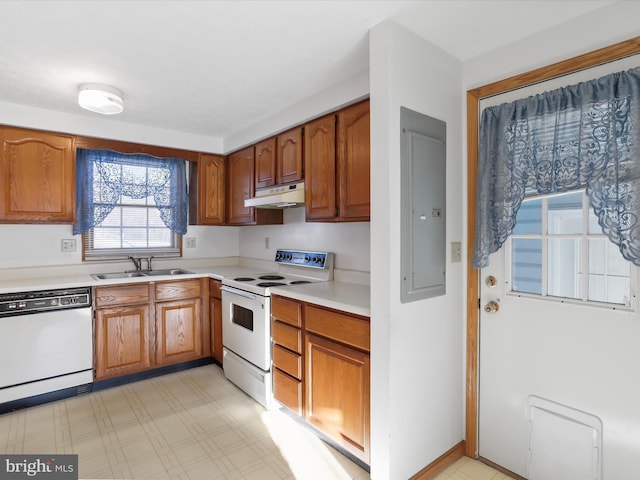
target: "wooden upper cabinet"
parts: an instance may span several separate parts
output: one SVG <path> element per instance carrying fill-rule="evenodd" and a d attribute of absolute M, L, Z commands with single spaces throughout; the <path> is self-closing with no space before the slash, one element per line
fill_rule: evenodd
<path fill-rule="evenodd" d="M 255 189 L 270 187 L 276 184 L 276 138 L 272 137 L 261 142 L 255 145 Z"/>
<path fill-rule="evenodd" d="M 254 209 L 249 207 L 244 207 L 244 200 L 253 197 L 255 191 L 254 184 L 254 147 L 252 146 L 229 155 L 227 165 L 228 169 L 227 198 L 227 224 L 234 225 L 251 224 L 255 223 Z"/>
<path fill-rule="evenodd" d="M 303 131 L 302 127 L 298 127 L 281 134 L 277 136 L 277 184 L 283 184 L 301 181 L 303 178 Z"/>
<path fill-rule="evenodd" d="M 283 224 L 283 211 L 271 209 L 256 209 L 249 207 L 244 207 L 244 200 L 253 197 L 255 192 L 254 175 L 254 147 L 252 146 L 229 155 L 227 159 L 227 225 L 250 225 Z"/>
<path fill-rule="evenodd" d="M 306 217 L 307 221 L 370 221 L 370 123 L 369 100 L 342 109 L 331 115 L 326 116 L 305 125 L 305 139 L 304 143 L 305 161 L 305 185 Z"/>
<path fill-rule="evenodd" d="M 336 199 L 336 164 L 335 159 L 336 117 L 334 113 L 315 120 L 305 125 L 304 159 L 305 189 L 305 204 L 307 220 L 327 220 L 332 221 L 337 216 Z"/>
<path fill-rule="evenodd" d="M 346 108 L 338 112 L 337 174 L 339 189 L 338 195 L 339 201 L 339 221 L 370 221 L 370 115 L 369 102 L 367 101 Z"/>
<path fill-rule="evenodd" d="M 198 224 L 203 225 L 223 225 L 225 221 L 225 160 L 222 156 L 210 154 L 200 154 L 198 162 Z"/>
<path fill-rule="evenodd" d="M 7 223 L 73 223 L 75 219 L 75 152 L 76 146 L 74 137 L 37 131 L 4 127 L 0 127 L 0 222 Z"/>

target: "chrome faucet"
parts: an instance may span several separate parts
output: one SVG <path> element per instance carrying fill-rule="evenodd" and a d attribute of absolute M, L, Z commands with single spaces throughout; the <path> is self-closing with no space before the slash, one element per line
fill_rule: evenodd
<path fill-rule="evenodd" d="M 154 257 L 155 256 L 151 256 L 145 259 L 147 263 L 147 269 L 148 271 L 152 271 L 152 260 Z"/>
<path fill-rule="evenodd" d="M 134 265 L 136 270 L 137 271 L 141 271 L 141 258 L 136 258 L 132 256 L 129 256 L 128 259 L 130 259 Z"/>

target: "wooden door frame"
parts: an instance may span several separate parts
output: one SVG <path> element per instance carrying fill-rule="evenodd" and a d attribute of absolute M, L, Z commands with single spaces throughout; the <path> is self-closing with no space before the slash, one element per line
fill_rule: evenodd
<path fill-rule="evenodd" d="M 467 312 L 466 359 L 466 399 L 465 454 L 472 458 L 478 458 L 478 372 L 479 328 L 479 270 L 472 268 L 471 263 L 475 233 L 477 160 L 478 151 L 479 103 L 481 99 L 602 64 L 640 53 L 640 36 L 628 40 L 522 74 L 467 91 L 467 171 L 468 175 L 467 192 L 468 215 L 467 220 Z"/>

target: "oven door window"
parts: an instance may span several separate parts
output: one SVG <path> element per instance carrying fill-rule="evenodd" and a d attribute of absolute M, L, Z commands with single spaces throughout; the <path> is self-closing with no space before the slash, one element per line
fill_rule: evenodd
<path fill-rule="evenodd" d="M 232 323 L 236 324 L 248 330 L 252 331 L 254 330 L 254 326 L 253 311 L 236 304 L 232 304 L 232 317 L 231 319 Z"/>

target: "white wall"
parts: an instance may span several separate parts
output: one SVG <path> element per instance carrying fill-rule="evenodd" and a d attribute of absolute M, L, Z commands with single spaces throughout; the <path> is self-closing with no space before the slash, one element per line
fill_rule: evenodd
<path fill-rule="evenodd" d="M 406 304 L 400 304 L 400 211 L 401 206 L 400 155 L 400 106 L 446 121 L 447 131 L 447 243 L 461 241 L 463 232 L 462 199 L 463 184 L 461 152 L 463 127 L 462 122 L 461 63 L 413 33 L 389 20 L 370 30 L 370 72 L 372 123 L 371 169 L 372 173 L 371 271 L 372 327 L 372 479 L 400 479 L 410 477 L 463 439 L 463 318 L 462 263 L 446 263 L 446 295 Z"/>
<path fill-rule="evenodd" d="M 354 270 L 361 272 L 370 272 L 370 222 L 323 223 L 315 222 L 305 222 L 305 207 L 284 209 L 284 225 L 260 226 L 244 227 L 240 229 L 240 256 L 265 260 L 274 261 L 276 248 L 284 248 L 315 251 L 327 251 L 335 253 L 335 269 Z M 265 249 L 265 238 L 268 238 L 269 247 Z"/>
<path fill-rule="evenodd" d="M 224 139 L 225 154 L 231 152 L 301 124 L 311 119 L 316 118 L 366 97 L 369 93 L 369 73 L 365 71 L 329 88 L 288 107 L 273 115 L 265 118 Z"/>
<path fill-rule="evenodd" d="M 70 265 L 82 265 L 81 244 L 81 235 L 72 235 L 72 225 L 0 225 L 0 269 L 7 268 Z M 196 237 L 196 248 L 183 248 L 183 259 L 188 259 L 238 256 L 239 248 L 239 227 L 217 227 L 189 226 L 186 237 Z M 61 239 L 76 239 L 77 248 L 75 252 L 61 252 Z M 3 276 L 0 270 L 0 278 Z"/>

